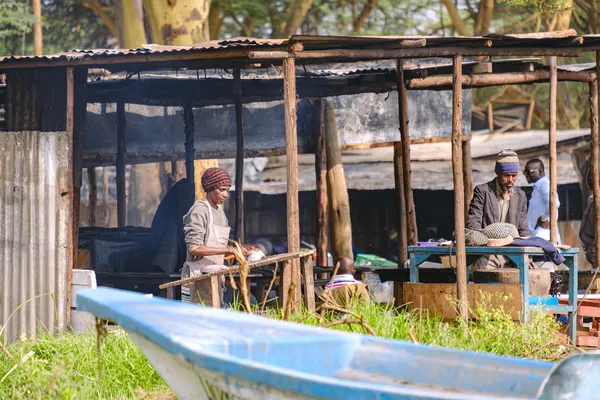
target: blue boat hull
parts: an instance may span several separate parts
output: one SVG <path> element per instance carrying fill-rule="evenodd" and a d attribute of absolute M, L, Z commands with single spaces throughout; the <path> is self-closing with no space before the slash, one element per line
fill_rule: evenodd
<path fill-rule="evenodd" d="M 105 288 L 80 292 L 77 298 L 77 307 L 98 317 L 116 322 L 126 330 L 180 399 L 217 399 L 224 393 L 247 399 L 485 399 L 583 398 L 579 397 L 563 397 L 567 392 L 556 390 L 560 378 L 573 377 L 551 363 L 503 357 L 414 344 L 401 341 L 382 339 L 285 322 L 257 316 L 148 297 L 135 293 Z M 588 393 L 600 393 L 600 384 L 584 378 L 582 384 L 588 388 Z M 583 361 L 588 369 L 599 368 L 600 359 L 596 354 Z M 570 363 L 569 371 L 582 364 L 580 359 Z M 579 384 L 571 393 L 581 389 Z M 572 360 L 567 358 L 560 366 Z"/>

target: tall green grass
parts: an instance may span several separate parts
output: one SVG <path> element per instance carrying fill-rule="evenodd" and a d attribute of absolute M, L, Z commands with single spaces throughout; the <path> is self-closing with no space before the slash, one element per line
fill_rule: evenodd
<path fill-rule="evenodd" d="M 27 399 L 157 399 L 159 395 L 170 393 L 168 387 L 124 331 L 117 329 L 110 330 L 102 342 L 101 360 L 102 368 L 99 376 L 96 333 L 52 335 L 43 333 L 34 340 L 20 341 L 8 347 L 11 358 L 0 350 L 0 398 Z M 378 336 L 458 349 L 551 361 L 555 361 L 571 353 L 571 348 L 563 344 L 562 336 L 558 332 L 558 326 L 551 317 L 541 311 L 534 312 L 531 323 L 523 324 L 512 320 L 510 313 L 502 309 L 492 309 L 484 303 L 472 311 L 474 319 L 468 322 L 444 322 L 438 317 L 429 315 L 425 312 L 399 310 L 386 305 L 358 303 L 351 310 L 363 316 L 365 321 L 374 329 Z M 340 320 L 340 313 L 327 312 L 322 319 L 304 310 L 291 316 L 289 320 L 317 326 Z M 346 331 L 363 332 L 361 325 L 339 325 L 332 329 Z M 269 310 L 267 316 L 273 318 L 281 318 L 281 310 Z"/>
<path fill-rule="evenodd" d="M 530 323 L 523 324 L 519 321 L 513 321 L 511 313 L 501 308 L 491 308 L 488 301 L 484 301 L 475 309 L 471 310 L 473 318 L 467 322 L 461 320 L 446 322 L 439 317 L 430 315 L 426 312 L 399 310 L 387 305 L 358 303 L 350 310 L 364 317 L 365 322 L 371 326 L 379 337 L 410 341 L 425 344 L 501 355 L 550 361 L 560 360 L 572 352 L 574 348 L 564 345 L 564 336 L 559 333 L 559 325 L 552 317 L 540 309 L 533 311 Z M 304 312 L 294 315 L 289 320 L 316 326 L 324 325 L 340 319 L 339 313 L 328 312 L 322 321 L 315 315 Z M 330 329 L 363 333 L 362 327 L 357 324 L 336 326 Z M 270 315 L 274 317 L 280 314 L 274 313 Z"/>
<path fill-rule="evenodd" d="M 99 376 L 96 333 L 52 335 L 44 332 L 34 340 L 20 341 L 6 348 L 12 357 L 0 351 L 0 398 L 14 399 L 141 399 L 170 392 L 168 387 L 124 331 L 117 329 L 109 332 L 102 342 L 101 360 L 103 373 Z"/>

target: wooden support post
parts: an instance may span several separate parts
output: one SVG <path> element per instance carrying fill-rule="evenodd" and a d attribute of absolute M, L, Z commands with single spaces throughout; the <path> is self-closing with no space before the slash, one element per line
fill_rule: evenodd
<path fill-rule="evenodd" d="M 394 172 L 395 184 L 397 211 L 397 246 L 398 268 L 403 268 L 408 258 L 408 248 L 407 221 L 405 189 L 403 179 L 404 174 L 403 169 L 401 142 L 394 142 Z M 394 282 L 394 305 L 398 307 L 402 305 L 402 282 Z"/>
<path fill-rule="evenodd" d="M 75 143 L 74 120 L 75 86 L 74 68 L 69 66 L 66 70 L 66 130 L 69 140 L 69 144 L 72 145 L 70 153 L 72 162 L 69 162 L 71 169 L 70 173 L 71 177 L 69 185 L 72 202 L 71 205 L 73 214 L 69 230 L 68 253 L 69 255 L 67 281 L 67 293 L 66 322 L 68 327 L 70 324 L 71 305 L 73 302 L 71 296 L 71 288 L 73 269 L 77 262 L 75 257 L 78 252 L 78 246 L 75 233 L 78 228 L 79 218 L 78 219 L 79 209 L 79 202 L 74 200 L 79 194 L 76 183 L 76 172 L 78 165 L 75 165 L 77 151 L 77 147 Z"/>
<path fill-rule="evenodd" d="M 302 274 L 304 282 L 304 291 L 305 303 L 306 307 L 309 312 L 313 312 L 315 309 L 315 297 L 314 282 L 313 261 L 312 256 L 306 256 L 301 258 L 302 268 Z"/>
<path fill-rule="evenodd" d="M 471 144 L 471 139 L 462 141 L 462 154 L 463 170 L 464 192 L 464 202 L 465 218 L 467 218 L 472 197 L 473 193 L 472 165 Z"/>
<path fill-rule="evenodd" d="M 83 67 L 75 68 L 69 66 L 66 70 L 67 95 L 66 116 L 66 129 L 72 144 L 71 160 L 72 160 L 71 174 L 72 180 L 71 184 L 72 192 L 72 222 L 70 228 L 70 251 L 69 269 L 67 283 L 67 315 L 66 320 L 68 326 L 70 323 L 70 307 L 73 301 L 71 294 L 72 270 L 77 265 L 79 256 L 78 245 L 81 206 L 80 199 L 82 180 L 83 148 L 84 138 L 86 107 L 86 94 L 87 68 Z"/>
<path fill-rule="evenodd" d="M 127 220 L 126 178 L 125 180 L 126 164 L 126 125 L 125 104 L 122 102 L 117 102 L 117 145 L 116 168 L 117 203 L 117 211 L 118 227 L 122 227 L 126 226 Z"/>
<path fill-rule="evenodd" d="M 592 117 L 591 124 L 591 137 L 592 135 L 590 167 L 592 170 L 594 205 L 595 219 L 594 223 L 595 229 L 595 247 L 596 253 L 595 268 L 600 268 L 600 173 L 599 168 L 600 158 L 599 149 L 600 143 L 599 134 L 598 111 L 599 107 L 598 102 L 600 87 L 597 80 L 592 85 L 593 94 L 590 95 L 591 99 L 591 113 Z M 600 72 L 600 50 L 596 54 L 596 73 Z"/>
<path fill-rule="evenodd" d="M 402 158 L 403 166 L 403 179 L 405 203 L 407 218 L 407 243 L 411 245 L 416 245 L 418 241 L 418 233 L 416 219 L 416 214 L 412 187 L 411 174 L 410 151 L 409 125 L 408 116 L 408 106 L 407 91 L 404 80 L 404 72 L 402 59 L 397 59 L 397 82 L 399 109 L 399 126 L 401 137 Z"/>
<path fill-rule="evenodd" d="M 97 194 L 97 178 L 96 171 L 94 167 L 87 167 L 88 179 L 89 192 L 88 205 L 88 226 L 96 226 L 96 220 Z"/>
<path fill-rule="evenodd" d="M 283 59 L 284 80 L 283 84 L 284 98 L 285 126 L 286 139 L 287 199 L 287 230 L 288 252 L 296 252 L 300 250 L 300 237 L 298 191 L 298 153 L 297 130 L 297 112 L 295 62 L 294 58 Z M 292 296 L 292 312 L 296 312 L 300 310 L 301 297 L 301 282 L 300 265 L 298 259 L 291 260 L 291 281 L 295 286 Z M 283 291 L 286 292 L 289 287 L 286 287 L 284 281 Z"/>
<path fill-rule="evenodd" d="M 34 35 L 34 54 L 37 56 L 41 56 L 43 52 L 42 26 L 41 17 L 41 0 L 33 0 L 32 3 L 33 14 L 35 18 L 33 37 Z"/>
<path fill-rule="evenodd" d="M 453 93 L 452 126 L 452 159 L 454 190 L 454 201 L 456 248 L 457 298 L 459 305 L 459 314 L 465 321 L 468 317 L 467 280 L 465 238 L 464 192 L 462 150 L 462 56 L 457 55 L 453 57 Z"/>
<path fill-rule="evenodd" d="M 549 207 L 550 225 L 550 242 L 557 244 L 557 235 L 558 211 L 556 206 L 557 194 L 557 154 L 556 141 L 557 107 L 557 67 L 556 56 L 549 57 L 550 69 L 549 120 L 549 169 L 550 191 Z"/>
<path fill-rule="evenodd" d="M 330 228 L 332 241 L 331 246 L 334 257 L 334 266 L 338 257 L 344 257 L 353 258 L 352 245 L 352 235 L 350 209 L 348 194 L 337 133 L 335 115 L 332 102 L 327 100 L 325 108 L 327 175 L 327 182 Z"/>
<path fill-rule="evenodd" d="M 282 262 L 278 289 L 278 305 L 283 313 L 288 302 L 289 291 L 292 281 L 292 260 L 287 260 Z"/>
<path fill-rule="evenodd" d="M 240 243 L 244 243 L 244 201 L 243 188 L 244 166 L 244 143 L 245 139 L 242 98 L 242 91 L 241 72 L 239 68 L 234 68 L 234 92 L 235 108 L 237 135 L 236 164 L 235 189 L 235 212 L 236 217 L 235 226 L 236 238 Z"/>
<path fill-rule="evenodd" d="M 408 257 L 407 248 L 408 244 L 407 239 L 407 218 L 403 178 L 403 172 L 402 151 L 400 142 L 394 142 L 394 171 L 397 212 L 397 246 L 398 264 L 399 268 L 402 268 Z"/>
<path fill-rule="evenodd" d="M 193 109 L 191 105 L 185 105 L 183 111 L 184 124 L 185 138 L 185 161 L 186 177 L 190 182 L 194 184 L 194 156 L 195 152 L 194 143 L 194 118 Z"/>
<path fill-rule="evenodd" d="M 317 254 L 317 266 L 327 266 L 328 262 L 327 258 L 328 238 L 328 206 L 327 183 L 327 162 L 325 124 L 325 100 L 319 99 L 316 104 L 317 114 L 317 135 L 315 157 L 316 183 L 317 217 L 317 236 L 316 240 Z"/>

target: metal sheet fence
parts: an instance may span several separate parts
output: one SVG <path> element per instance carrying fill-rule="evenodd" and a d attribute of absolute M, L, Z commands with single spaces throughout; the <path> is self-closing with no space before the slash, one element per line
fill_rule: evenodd
<path fill-rule="evenodd" d="M 71 221 L 71 197 L 69 193 L 69 144 L 67 132 L 0 132 L 0 241 L 0 326 L 6 325 L 3 339 L 10 342 L 24 335 L 33 337 L 39 329 L 60 330 L 66 328 L 67 284 L 69 261 L 69 225 Z"/>

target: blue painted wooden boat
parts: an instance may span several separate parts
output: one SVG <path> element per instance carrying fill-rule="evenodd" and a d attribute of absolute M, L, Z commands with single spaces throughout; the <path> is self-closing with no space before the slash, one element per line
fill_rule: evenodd
<path fill-rule="evenodd" d="M 270 400 L 291 399 L 391 399 L 591 399 L 600 397 L 600 354 L 585 353 L 564 360 L 557 364 L 453 350 L 324 329 L 225 310 L 209 308 L 107 288 L 83 290 L 77 295 L 77 307 L 100 318 L 113 321 L 125 329 L 180 400 L 234 398 Z"/>

